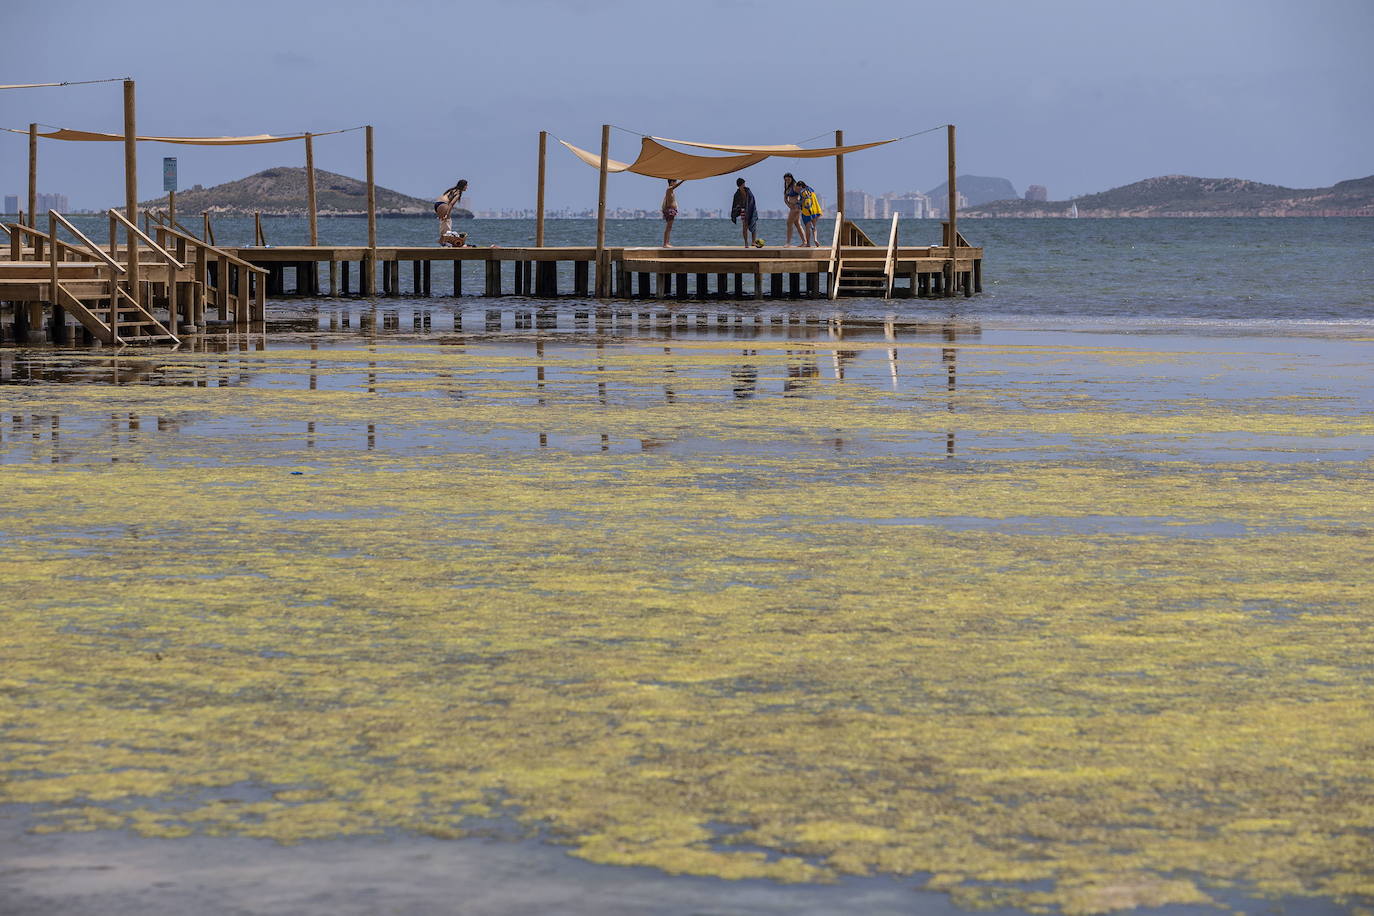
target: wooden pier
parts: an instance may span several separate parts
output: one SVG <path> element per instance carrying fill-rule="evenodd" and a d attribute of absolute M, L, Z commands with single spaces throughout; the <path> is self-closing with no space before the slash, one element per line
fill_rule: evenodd
<path fill-rule="evenodd" d="M 967 296 L 982 290 L 982 248 L 969 246 L 960 234 L 951 253 L 947 223 L 942 246 L 898 246 L 895 219 L 887 246 L 876 245 L 854 225 L 837 218 L 832 245 L 828 248 L 660 247 L 504 247 L 281 246 L 219 247 L 168 221 L 141 230 L 116 210 L 111 210 L 109 244 L 98 246 L 59 214 L 50 212 L 47 233 L 18 223 L 4 226 L 9 236 L 8 260 L 0 261 L 0 303 L 11 304 L 13 340 L 29 340 L 49 326 L 54 342 L 69 340 L 68 315 L 75 319 L 77 335 L 108 344 L 177 344 L 181 333 L 194 333 L 213 321 L 260 328 L 268 298 L 307 297 L 421 298 L 471 296 L 618 300 L 647 299 L 779 300 L 854 297 L 892 299 Z"/>
<path fill-rule="evenodd" d="M 479 296 L 592 297 L 597 251 L 592 247 L 494 248 L 378 247 L 374 258 L 366 247 L 282 246 L 228 249 L 238 258 L 266 271 L 269 298 L 365 296 L 369 265 L 373 270 L 375 295 L 385 297 Z M 705 298 L 738 299 L 831 298 L 832 283 L 829 249 L 748 248 L 606 248 L 610 298 Z M 894 257 L 892 298 L 944 297 L 949 253 L 944 245 L 900 248 Z M 982 291 L 982 248 L 960 247 L 953 290 L 964 296 Z M 863 280 L 863 267 L 881 274 L 884 258 L 872 256 L 873 249 L 843 248 L 843 264 L 855 269 L 846 279 Z M 885 289 L 852 287 L 846 295 L 884 295 Z M 464 269 L 471 261 L 483 266 Z"/>
<path fill-rule="evenodd" d="M 837 220 L 834 244 L 825 248 L 663 247 L 469 247 L 254 246 L 229 249 L 236 258 L 266 271 L 268 297 L 459 296 L 594 297 L 598 288 L 606 299 L 659 298 L 768 299 L 829 297 L 922 298 L 981 292 L 983 248 L 970 246 L 960 234 L 953 258 L 948 245 L 949 224 L 943 224 L 943 245 L 898 246 L 895 218 L 888 246 L 876 245 L 852 223 Z M 598 262 L 604 266 L 603 282 L 595 282 Z M 445 276 L 435 277 L 435 264 L 444 265 Z M 483 265 L 464 270 L 469 261 Z"/>

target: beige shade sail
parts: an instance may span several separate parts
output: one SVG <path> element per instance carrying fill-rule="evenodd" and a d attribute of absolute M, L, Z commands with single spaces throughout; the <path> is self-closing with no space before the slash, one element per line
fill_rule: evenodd
<path fill-rule="evenodd" d="M 727 152 L 767 156 L 778 156 L 786 158 L 819 158 L 835 156 L 867 149 L 894 142 L 901 138 L 895 138 L 859 144 L 824 148 L 805 148 L 795 145 L 752 146 L 740 145 L 711 144 L 667 138 L 652 138 L 659 141 L 698 148 Z"/>
<path fill-rule="evenodd" d="M 661 144 L 653 138 L 646 137 L 642 139 L 640 154 L 632 164 L 608 159 L 608 172 L 630 172 L 656 178 L 694 180 L 728 174 L 758 163 L 767 157 L 766 152 L 731 156 L 705 156 L 674 150 Z M 595 168 L 600 168 L 600 156 L 560 140 L 558 141 L 585 162 Z"/>
<path fill-rule="evenodd" d="M 198 137 L 137 136 L 136 140 L 189 145 L 224 146 L 260 144 L 304 140 L 306 133 L 291 135 L 270 135 L 266 134 L 246 136 Z M 124 142 L 124 135 L 60 128 L 38 133 L 41 138 L 70 141 L 91 142 Z M 310 134 L 315 137 L 344 132 L 343 129 Z M 9 132 L 25 134 L 29 131 L 8 128 Z"/>
<path fill-rule="evenodd" d="M 600 169 L 600 154 L 589 152 L 560 139 L 559 143 L 569 150 L 580 159 L 594 168 Z M 607 172 L 623 172 L 630 168 L 631 164 L 608 158 Z"/>

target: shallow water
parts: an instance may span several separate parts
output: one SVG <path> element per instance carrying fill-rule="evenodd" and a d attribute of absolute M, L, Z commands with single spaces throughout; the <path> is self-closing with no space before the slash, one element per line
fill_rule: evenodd
<path fill-rule="evenodd" d="M 969 319 L 1061 322 L 1086 318 L 1162 324 L 1167 327 L 1198 322 L 1374 322 L 1374 218 L 1210 219 L 960 220 L 960 229 L 971 244 L 985 247 L 985 293 L 954 308 Z M 534 220 L 472 220 L 462 223 L 476 245 L 532 246 Z M 734 245 L 740 238 L 735 226 L 723 220 L 677 220 L 673 242 L 679 246 Z M 433 245 L 437 234 L 433 219 L 395 218 L 378 220 L 379 245 Z M 662 242 L 662 223 L 655 220 L 609 220 L 606 241 L 613 246 L 655 246 Z M 545 243 L 552 245 L 593 246 L 596 237 L 595 220 L 548 220 Z M 359 218 L 320 219 L 321 243 L 357 245 L 366 239 L 366 220 Z M 269 244 L 304 245 L 309 233 L 303 218 L 266 218 L 265 231 Z M 899 240 L 906 245 L 940 244 L 940 223 L 935 220 L 903 220 L 899 225 Z M 249 245 L 253 239 L 252 219 L 215 219 L 216 241 L 229 245 Z M 786 241 L 783 221 L 760 220 L 759 235 L 773 245 Z M 858 222 L 877 243 L 886 244 L 889 228 L 885 220 L 862 220 Z M 73 219 L 97 239 L 106 238 L 105 221 L 88 217 Z M 898 302 L 899 309 L 939 315 L 944 305 Z M 464 287 L 470 292 L 483 289 L 474 264 Z M 445 269 L 435 269 L 435 289 L 451 290 Z M 833 220 L 827 217 L 821 239 L 828 243 Z M 409 289 L 409 270 L 402 269 L 401 282 Z M 570 271 L 560 288 L 572 289 Z M 867 310 L 860 302 L 849 307 Z"/>
<path fill-rule="evenodd" d="M 438 854 L 503 822 L 592 863 L 717 878 L 840 883 L 861 900 L 864 875 L 950 895 L 955 904 L 1085 913 L 1137 907 L 1367 907 L 1373 889 L 1374 769 L 1370 765 L 1374 491 L 1374 323 L 1348 311 L 1321 321 L 1200 315 L 1170 323 L 1166 304 L 1142 317 L 1003 310 L 996 296 L 953 303 L 629 304 L 419 300 L 275 303 L 270 335 L 210 334 L 177 351 L 0 348 L 0 575 L 5 623 L 0 639 L 0 814 L 39 833 L 98 830 L 207 843 L 222 835 L 307 844 L 340 838 L 397 837 Z M 1052 299 L 1031 283 L 1018 301 Z M 615 884 L 613 868 L 584 879 Z"/>

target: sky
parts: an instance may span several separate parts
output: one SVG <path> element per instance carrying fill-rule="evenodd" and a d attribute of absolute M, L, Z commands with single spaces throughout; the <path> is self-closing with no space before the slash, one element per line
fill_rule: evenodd
<path fill-rule="evenodd" d="M 131 77 L 137 81 L 138 131 L 163 135 L 290 133 L 375 125 L 378 184 L 429 199 L 464 176 L 472 185 L 464 203 L 474 209 L 534 207 L 538 131 L 598 150 L 601 123 L 613 123 L 612 157 L 633 160 L 641 134 L 738 144 L 829 143 L 838 127 L 849 143 L 904 135 L 947 123 L 957 124 L 959 172 L 1047 186 L 1051 199 L 1064 199 L 1166 174 L 1243 178 L 1293 187 L 1317 187 L 1374 173 L 1374 1 L 1193 0 L 924 3 L 907 0 L 504 0 L 489 5 L 448 0 L 238 0 L 232 3 L 65 0 L 59 3 L 0 0 L 0 84 Z M 177 156 L 182 188 L 233 180 L 271 166 L 303 164 L 303 143 L 221 149 L 142 143 L 139 162 L 140 200 L 161 194 L 161 157 Z M 121 133 L 122 89 L 114 83 L 0 92 L 0 127 L 27 129 L 29 122 Z M 123 204 L 122 145 L 40 141 L 39 191 L 67 193 L 73 210 Z M 945 179 L 945 136 L 938 131 L 845 159 L 846 187 L 871 192 L 929 190 Z M 550 208 L 595 208 L 598 174 L 550 141 L 547 200 Z M 743 172 L 765 207 L 787 169 L 833 196 L 834 162 L 772 159 Z M 359 178 L 365 173 L 362 132 L 317 139 L 316 166 Z M 27 137 L 0 132 L 0 193 L 27 195 Z M 610 206 L 654 209 L 664 183 L 628 173 L 610 177 Z M 727 206 L 736 175 L 690 183 L 677 194 L 682 208 Z"/>

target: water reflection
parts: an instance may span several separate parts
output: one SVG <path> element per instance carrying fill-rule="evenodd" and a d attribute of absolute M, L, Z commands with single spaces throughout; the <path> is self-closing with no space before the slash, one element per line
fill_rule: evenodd
<path fill-rule="evenodd" d="M 953 413 L 958 341 L 980 339 L 980 326 L 954 321 L 935 323 L 899 318 L 865 319 L 790 312 L 656 309 L 481 309 L 465 325 L 484 330 L 465 334 L 462 311 L 344 306 L 323 311 L 309 322 L 291 318 L 292 332 L 207 334 L 189 337 L 177 351 L 33 348 L 0 350 L 0 385 L 18 388 L 59 384 L 361 393 L 378 400 L 374 416 L 300 416 L 292 425 L 297 448 L 412 448 L 417 434 L 390 421 L 385 400 L 400 395 L 474 404 L 477 410 L 494 402 L 524 404 L 532 409 L 577 408 L 584 391 L 589 404 L 611 409 L 658 404 L 676 408 L 722 397 L 740 403 L 771 397 L 808 400 L 836 396 L 835 383 L 920 390 L 942 364 L 949 412 Z M 108 415 L 108 461 L 149 455 L 148 436 L 201 435 L 210 426 L 249 447 L 256 442 L 288 443 L 271 421 L 218 408 L 213 400 L 191 406 L 180 400 L 165 413 L 149 409 Z M 0 462 L 90 460 L 89 417 L 79 408 L 17 412 L 0 440 Z M 607 452 L 631 446 L 622 432 L 592 428 L 583 442 L 548 428 L 535 430 L 538 448 L 586 448 Z M 419 353 L 471 353 L 472 363 L 415 371 L 389 355 L 413 343 Z M 662 450 L 681 440 L 657 434 L 631 440 L 638 451 Z M 837 452 L 847 449 L 846 435 L 812 440 Z M 456 440 L 462 440 L 461 415 L 441 427 Z M 297 351 L 301 357 L 259 358 L 268 351 Z M 943 444 L 946 456 L 954 455 L 954 431 Z M 916 343 L 943 342 L 938 363 L 933 349 Z M 632 358 L 650 358 L 647 375 Z M 658 391 L 651 402 L 647 382 Z"/>

